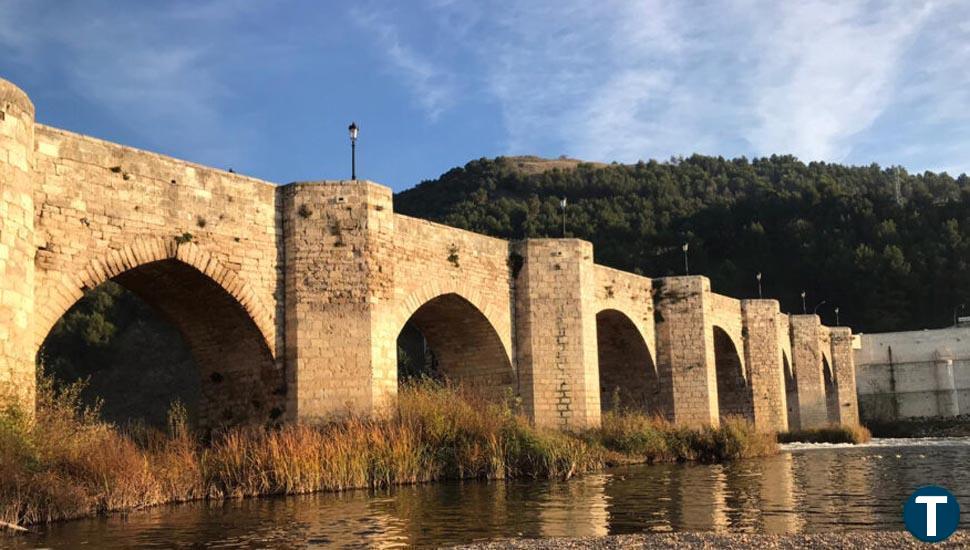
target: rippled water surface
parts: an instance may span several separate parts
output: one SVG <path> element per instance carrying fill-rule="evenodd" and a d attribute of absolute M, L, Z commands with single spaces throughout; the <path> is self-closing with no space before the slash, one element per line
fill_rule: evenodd
<path fill-rule="evenodd" d="M 919 485 L 934 484 L 945 486 L 957 496 L 966 511 L 970 496 L 970 439 L 878 440 L 867 446 L 790 445 L 779 456 L 724 465 L 670 465 L 627 467 L 566 482 L 473 482 L 430 484 L 379 492 L 355 491 L 349 493 L 167 506 L 111 518 L 60 523 L 23 537 L 0 536 L 0 547 L 106 548 L 200 546 L 221 548 L 242 547 L 285 547 L 313 545 L 430 546 L 516 536 L 534 537 L 573 536 L 687 530 L 790 532 L 862 529 L 901 529 L 901 505 L 906 496 Z"/>

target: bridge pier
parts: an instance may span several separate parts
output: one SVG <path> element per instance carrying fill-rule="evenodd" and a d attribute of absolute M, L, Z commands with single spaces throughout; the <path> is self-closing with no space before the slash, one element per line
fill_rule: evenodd
<path fill-rule="evenodd" d="M 768 432 L 786 431 L 788 427 L 788 419 L 786 407 L 784 374 L 782 362 L 782 346 L 779 329 L 779 303 L 775 300 L 742 300 L 745 338 L 745 355 L 747 367 L 748 381 L 751 388 L 754 422 L 757 429 Z"/>
<path fill-rule="evenodd" d="M 819 316 L 811 314 L 790 316 L 791 329 L 793 369 L 796 381 L 799 407 L 797 429 L 808 429 L 822 427 L 828 424 L 828 417 L 824 377 L 822 369 L 822 354 L 820 333 L 822 329 Z"/>
<path fill-rule="evenodd" d="M 292 419 L 314 420 L 348 412 L 364 413 L 383 410 L 391 402 L 397 390 L 396 337 L 384 330 L 381 303 L 391 300 L 394 262 L 390 258 L 393 227 L 390 189 L 366 182 L 292 184 L 283 189 L 283 216 L 286 358 L 288 382 L 288 413 Z"/>
<path fill-rule="evenodd" d="M 838 400 L 839 423 L 843 425 L 859 425 L 858 404 L 856 386 L 856 375 L 852 345 L 852 330 L 847 327 L 830 327 L 831 337 L 831 355 L 834 363 L 832 367 L 835 375 Z"/>
<path fill-rule="evenodd" d="M 514 251 L 522 261 L 521 268 L 515 278 L 515 323 L 517 358 L 521 396 L 526 410 L 537 425 L 575 429 L 594 427 L 600 424 L 600 392 L 599 388 L 594 280 L 591 243 L 575 239 L 529 239 L 515 244 Z"/>
<path fill-rule="evenodd" d="M 32 176 L 34 161 L 34 106 L 25 93 L 11 83 L 0 78 L 0 401 L 18 403 L 30 412 L 33 406 L 36 384 L 35 348 L 32 324 L 34 305 L 35 263 L 33 183 Z"/>
<path fill-rule="evenodd" d="M 709 306 L 710 282 L 706 277 L 698 276 L 660 278 L 654 281 L 656 318 L 657 359 L 661 385 L 669 384 L 672 389 L 672 421 L 678 424 L 693 426 L 719 425 L 719 418 L 713 328 L 708 313 Z"/>

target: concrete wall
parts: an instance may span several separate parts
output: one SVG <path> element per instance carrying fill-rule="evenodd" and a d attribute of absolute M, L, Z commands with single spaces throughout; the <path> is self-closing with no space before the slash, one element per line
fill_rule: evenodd
<path fill-rule="evenodd" d="M 962 326 L 944 329 L 859 335 L 860 345 L 854 352 L 854 358 L 857 383 L 859 412 L 863 421 L 924 417 L 947 417 L 970 412 L 970 327 Z"/>

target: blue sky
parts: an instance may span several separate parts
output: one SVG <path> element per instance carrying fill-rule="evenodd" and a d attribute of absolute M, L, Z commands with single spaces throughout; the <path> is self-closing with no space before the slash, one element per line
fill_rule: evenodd
<path fill-rule="evenodd" d="M 519 153 L 625 162 L 699 153 L 725 156 L 793 154 L 802 159 L 862 164 L 902 165 L 911 171 L 970 172 L 970 3 L 901 1 L 677 2 L 618 0 L 495 1 L 419 0 L 384 2 L 194 0 L 190 2 L 144 2 L 0 0 L 0 75 L 24 88 L 36 103 L 39 122 L 279 182 L 349 176 L 348 123 L 360 124 L 359 175 L 401 190 L 475 158 Z"/>

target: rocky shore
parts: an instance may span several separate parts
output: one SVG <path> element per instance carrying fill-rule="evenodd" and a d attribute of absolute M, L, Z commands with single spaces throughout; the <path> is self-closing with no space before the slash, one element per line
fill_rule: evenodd
<path fill-rule="evenodd" d="M 473 544 L 457 548 L 484 550 L 513 548 L 530 549 L 548 549 L 552 550 L 582 548 L 604 549 L 625 548 L 690 548 L 713 549 L 832 549 L 851 548 L 856 549 L 919 548 L 927 546 L 904 531 L 852 531 L 854 532 L 781 535 L 755 534 L 719 534 L 702 532 L 611 536 L 582 538 L 512 539 Z M 934 548 L 964 548 L 970 546 L 970 535 L 963 531 L 959 531 L 943 542 L 935 544 Z"/>

